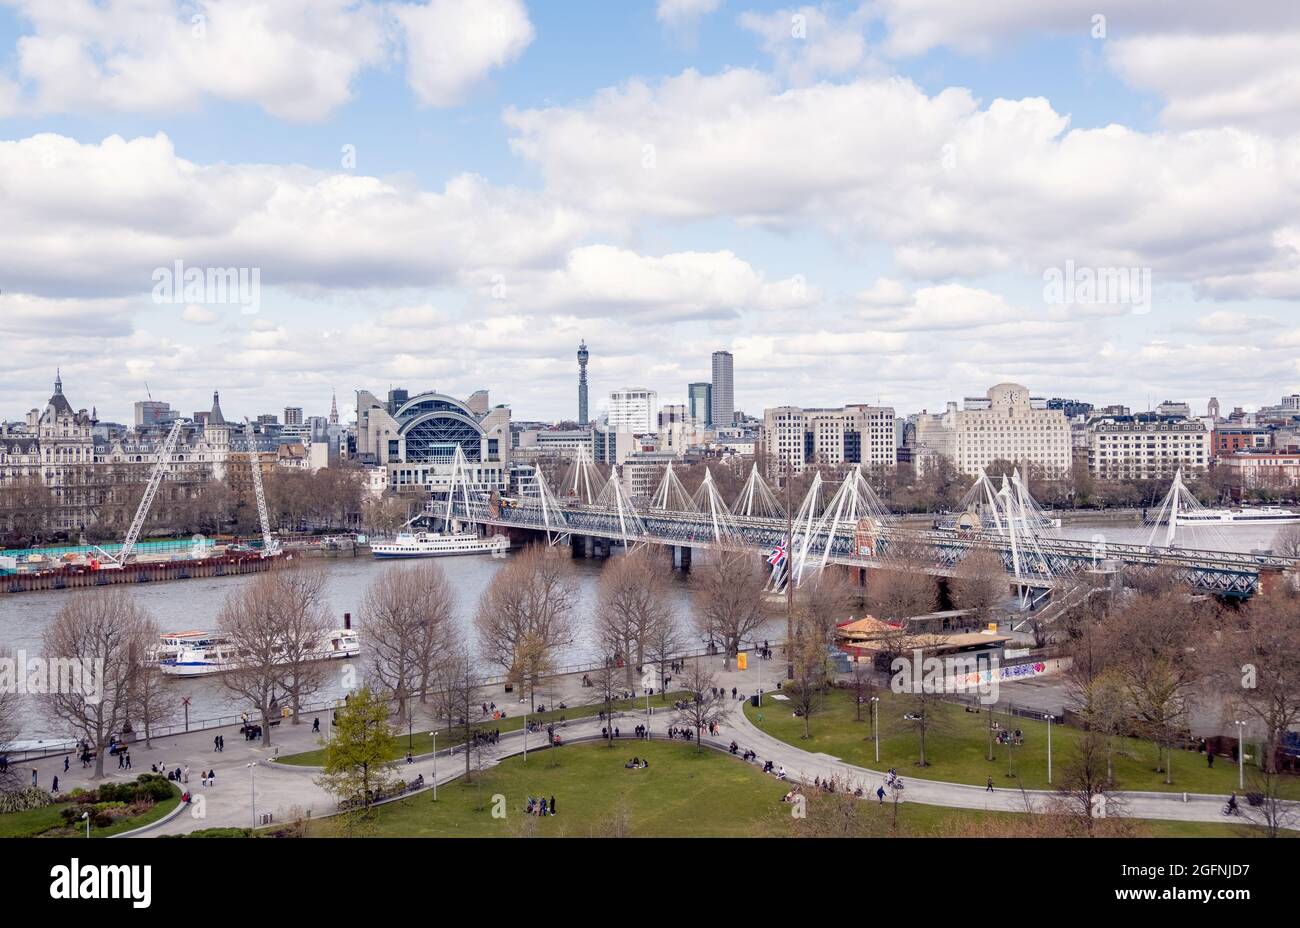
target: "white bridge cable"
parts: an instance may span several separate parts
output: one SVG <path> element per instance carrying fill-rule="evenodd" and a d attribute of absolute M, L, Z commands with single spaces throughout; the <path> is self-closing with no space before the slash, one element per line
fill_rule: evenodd
<path fill-rule="evenodd" d="M 608 511 L 617 521 L 621 538 L 626 546 L 644 540 L 647 532 L 644 522 L 624 490 L 621 477 L 616 467 L 598 497 L 595 505 Z"/>
<path fill-rule="evenodd" d="M 648 509 L 669 512 L 698 513 L 700 510 L 677 476 L 670 461 L 666 466 L 662 477 L 648 504 Z"/>
<path fill-rule="evenodd" d="M 706 467 L 705 476 L 692 501 L 695 510 L 702 514 L 708 521 L 711 536 L 714 544 L 724 544 L 731 543 L 741 538 L 731 512 L 717 488 L 712 476 L 711 470 Z"/>
<path fill-rule="evenodd" d="M 579 446 L 577 453 L 571 462 L 560 485 L 565 496 L 587 506 L 594 505 L 605 479 L 599 468 L 595 464 L 588 449 L 584 446 Z"/>
<path fill-rule="evenodd" d="M 1044 533 L 1040 510 L 1036 513 L 1029 493 L 1016 470 L 1009 481 L 1004 474 L 998 497 L 1006 527 L 1005 537 L 1010 547 L 1012 574 L 1021 590 L 1022 606 L 1028 606 L 1035 585 L 1049 584 L 1054 580 L 1049 560 L 1040 543 Z"/>
<path fill-rule="evenodd" d="M 854 465 L 851 469 L 814 526 L 807 530 L 800 548 L 799 570 L 796 574 L 796 582 L 801 583 L 808 577 L 808 564 L 812 563 L 812 576 L 820 574 L 833 557 L 835 541 L 844 532 L 851 532 L 854 538 L 852 555 L 856 557 L 887 559 L 878 548 L 879 538 L 896 521 L 867 480 L 860 465 Z"/>
<path fill-rule="evenodd" d="M 756 518 L 769 519 L 784 518 L 785 510 L 760 474 L 756 462 L 751 468 L 751 472 L 732 508 L 733 515 L 743 518 Z"/>
<path fill-rule="evenodd" d="M 1161 547 L 1165 548 L 1188 547 L 1210 551 L 1233 551 L 1234 546 L 1220 529 L 1212 511 L 1203 506 L 1186 485 L 1181 467 L 1175 474 L 1173 483 L 1155 516 L 1146 520 L 1153 527 L 1147 542 L 1148 547 Z M 1193 543 L 1189 546 L 1180 544 L 1180 539 L 1190 537 Z"/>

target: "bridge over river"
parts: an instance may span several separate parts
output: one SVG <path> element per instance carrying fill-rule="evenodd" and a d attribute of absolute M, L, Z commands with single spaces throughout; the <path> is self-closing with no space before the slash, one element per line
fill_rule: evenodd
<path fill-rule="evenodd" d="M 1017 474 L 1003 480 L 1000 490 L 983 473 L 965 502 L 968 510 L 948 527 L 910 527 L 889 515 L 858 466 L 832 491 L 818 473 L 797 514 L 784 514 L 755 467 L 735 504 L 725 504 L 708 474 L 696 494 L 687 494 L 669 465 L 652 499 L 633 502 L 616 472 L 598 490 L 580 456 L 573 477 L 558 495 L 537 471 L 530 487 L 516 498 L 505 498 L 468 483 L 467 470 L 457 467 L 446 502 L 431 502 L 427 515 L 524 537 L 540 535 L 551 540 L 589 538 L 625 545 L 652 544 L 673 547 L 677 562 L 689 561 L 691 550 L 738 546 L 754 550 L 778 564 L 788 561 L 797 585 L 831 564 L 865 569 L 906 568 L 943 576 L 960 575 L 963 562 L 976 549 L 995 552 L 1013 584 L 1023 591 L 1026 605 L 1041 599 L 1073 577 L 1117 571 L 1168 572 L 1197 590 L 1228 597 L 1248 597 L 1298 564 L 1295 559 L 1277 555 L 1179 547 L 1172 543 L 1179 516 L 1180 479 L 1162 511 L 1172 530 L 1160 530 L 1168 544 L 1110 544 L 1057 537 Z"/>

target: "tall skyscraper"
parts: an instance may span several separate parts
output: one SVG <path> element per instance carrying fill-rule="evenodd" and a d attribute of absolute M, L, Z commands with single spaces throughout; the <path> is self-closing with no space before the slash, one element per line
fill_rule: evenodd
<path fill-rule="evenodd" d="M 300 407 L 286 407 L 284 410 L 284 424 L 287 426 L 302 426 L 304 421 L 303 409 Z"/>
<path fill-rule="evenodd" d="M 712 384 L 707 382 L 696 382 L 688 385 L 688 397 L 689 415 L 698 423 L 708 427 L 713 425 L 712 412 Z"/>
<path fill-rule="evenodd" d="M 734 366 L 732 353 L 725 351 L 717 351 L 712 354 L 712 385 L 711 408 L 712 425 L 717 428 L 727 428 L 733 425 L 735 409 L 734 400 Z"/>
<path fill-rule="evenodd" d="M 577 354 L 579 365 L 578 400 L 578 424 L 585 427 L 589 422 L 588 391 L 588 377 L 587 370 L 589 354 L 584 338 L 580 344 Z"/>

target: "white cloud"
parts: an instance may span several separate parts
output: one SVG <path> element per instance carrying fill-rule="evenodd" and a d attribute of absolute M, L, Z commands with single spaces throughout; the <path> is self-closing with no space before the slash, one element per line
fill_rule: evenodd
<path fill-rule="evenodd" d="M 558 307 L 568 312 L 640 319 L 660 323 L 693 319 L 706 319 L 805 309 L 815 306 L 822 297 L 821 291 L 799 278 L 768 282 L 760 272 L 730 251 L 708 253 L 684 252 L 654 257 L 607 245 L 590 245 L 572 250 L 562 269 L 544 275 L 534 287 L 522 287 L 521 303 L 538 308 Z"/>
<path fill-rule="evenodd" d="M 760 37 L 763 50 L 772 57 L 777 71 L 796 84 L 806 84 L 821 75 L 845 75 L 864 69 L 872 60 L 865 34 L 869 18 L 869 7 L 864 5 L 841 17 L 824 7 L 804 6 L 765 13 L 747 11 L 740 16 L 739 25 Z"/>
<path fill-rule="evenodd" d="M 1300 30 L 1289 32 L 1249 33 L 1201 35 L 1185 34 L 1140 36 L 1115 42 L 1108 47 L 1108 61 L 1126 81 L 1136 87 L 1159 94 L 1167 102 L 1161 114 L 1165 124 L 1177 127 L 1236 125 L 1267 132 L 1300 130 Z"/>
<path fill-rule="evenodd" d="M 477 175 L 459 175 L 435 192 L 368 177 L 258 164 L 200 165 L 178 156 L 166 135 L 126 140 L 116 136 L 88 145 L 54 134 L 0 143 L 0 176 L 6 179 L 6 222 L 0 226 L 0 246 L 6 255 L 6 275 L 12 287 L 47 294 L 148 292 L 154 269 L 182 260 L 189 266 L 259 268 L 262 287 L 353 288 L 449 285 L 528 267 L 550 266 L 596 226 L 544 196 L 495 187 Z"/>
<path fill-rule="evenodd" d="M 689 71 L 651 86 L 637 81 L 607 90 L 578 105 L 506 113 L 516 152 L 539 166 L 553 195 L 612 218 L 711 219 L 719 215 L 787 230 L 816 226 L 852 242 L 880 241 L 892 247 L 900 268 L 917 277 L 971 276 L 1001 269 L 1019 269 L 1034 277 L 1065 262 L 1102 267 L 1151 267 L 1158 283 L 1251 273 L 1287 255 L 1275 236 L 1300 206 L 1300 164 L 1285 143 L 1236 129 L 1143 133 L 1117 125 L 1071 130 L 1069 120 L 1041 97 L 978 103 L 966 90 L 951 88 L 930 96 L 905 79 L 868 79 L 787 89 L 757 71 L 733 70 L 709 77 Z"/>
<path fill-rule="evenodd" d="M 1010 44 L 1029 32 L 1042 31 L 1092 38 L 1095 16 L 1104 16 L 1105 35 L 1098 41 L 1156 32 L 1170 32 L 1215 34 L 1223 31 L 1226 18 L 1235 30 L 1274 29 L 1300 24 L 1300 8 L 1290 0 L 1258 0 L 1234 6 L 1228 14 L 1220 0 L 1130 0 L 1112 9 L 1093 0 L 981 0 L 877 0 L 876 13 L 886 24 L 888 50 L 899 55 L 919 54 L 941 45 L 979 54 Z"/>
<path fill-rule="evenodd" d="M 192 304 L 185 307 L 181 315 L 182 321 L 197 325 L 210 325 L 219 320 L 220 314 L 213 308 Z"/>
<path fill-rule="evenodd" d="M 425 5 L 399 5 L 393 9 L 406 35 L 406 68 L 408 81 L 422 103 L 429 106 L 445 106 L 461 102 L 471 86 L 479 82 L 492 70 L 516 60 L 533 40 L 534 30 L 521 0 L 433 0 Z"/>
<path fill-rule="evenodd" d="M 419 4 L 374 0 L 116 0 L 9 0 L 29 29 L 17 41 L 17 74 L 23 90 L 0 81 L 0 115 L 19 109 L 32 113 L 169 112 L 193 110 L 209 99 L 255 104 L 274 116 L 297 121 L 321 121 L 353 98 L 353 84 L 365 70 L 386 67 L 404 53 L 408 81 L 420 102 L 433 106 L 454 105 L 492 70 L 514 61 L 533 38 L 533 30 L 521 0 L 428 0 Z"/>
<path fill-rule="evenodd" d="M 954 284 L 919 288 L 905 300 L 900 300 L 893 305 L 881 305 L 882 292 L 878 290 L 867 291 L 858 314 L 863 319 L 887 329 L 909 331 L 933 331 L 972 330 L 1013 321 L 1032 319 L 1028 312 L 1010 307 L 1002 295 L 987 290 Z"/>
<path fill-rule="evenodd" d="M 656 15 L 659 21 L 673 27 L 689 27 L 704 17 L 716 11 L 721 6 L 721 0 L 657 0 Z"/>

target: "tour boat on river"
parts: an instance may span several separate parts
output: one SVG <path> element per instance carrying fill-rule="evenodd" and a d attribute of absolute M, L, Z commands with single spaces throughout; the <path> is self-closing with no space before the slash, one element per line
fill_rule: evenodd
<path fill-rule="evenodd" d="M 160 644 L 155 651 L 159 665 L 163 673 L 170 676 L 185 677 L 205 676 L 237 669 L 240 665 L 238 650 L 230 636 L 221 633 L 189 631 L 162 635 Z M 347 659 L 360 653 L 358 632 L 350 627 L 329 631 L 322 637 L 318 649 L 312 653 L 311 660 Z M 286 663 L 288 658 L 280 658 L 275 663 Z"/>
<path fill-rule="evenodd" d="M 509 541 L 504 535 L 483 538 L 472 532 L 449 534 L 419 532 L 399 534 L 393 542 L 371 544 L 372 557 L 383 559 L 430 557 L 502 553 L 509 549 Z"/>
<path fill-rule="evenodd" d="M 1300 523 L 1300 512 L 1278 507 L 1247 507 L 1231 509 L 1208 509 L 1191 512 L 1180 512 L 1177 517 L 1180 524 L 1189 525 L 1203 525 L 1207 524 L 1220 525 L 1280 525 Z"/>

